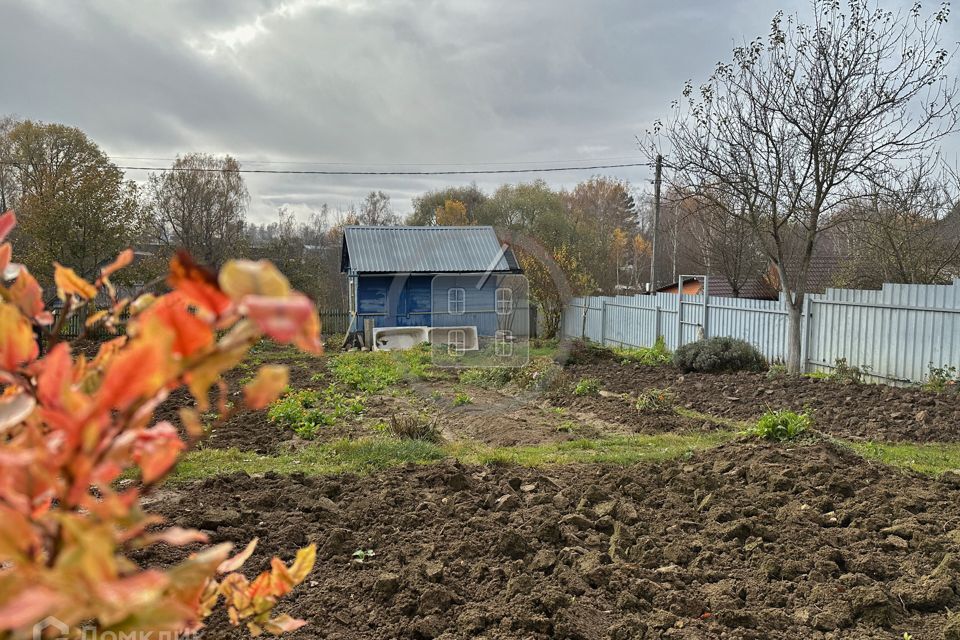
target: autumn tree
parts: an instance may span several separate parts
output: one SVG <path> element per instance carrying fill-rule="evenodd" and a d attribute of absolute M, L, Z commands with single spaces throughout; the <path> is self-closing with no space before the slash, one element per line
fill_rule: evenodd
<path fill-rule="evenodd" d="M 400 218 L 392 208 L 389 195 L 381 191 L 371 191 L 364 199 L 357 210 L 347 216 L 346 224 L 356 224 L 370 226 L 386 226 L 399 224 Z"/>
<path fill-rule="evenodd" d="M 184 248 L 202 262 L 215 267 L 223 264 L 227 258 L 240 253 L 249 195 L 237 161 L 229 156 L 217 157 L 209 154 L 191 153 L 176 159 L 169 171 L 153 174 L 149 177 L 149 206 L 155 232 L 160 242 L 171 249 Z"/>
<path fill-rule="evenodd" d="M 788 306 L 788 369 L 796 375 L 801 371 L 801 318 L 811 261 L 822 232 L 833 224 L 832 218 L 845 204 L 868 193 L 875 176 L 912 155 L 927 153 L 938 139 L 955 128 L 957 118 L 955 82 L 946 76 L 952 56 L 941 44 L 941 30 L 950 12 L 946 4 L 925 18 L 918 3 L 905 13 L 875 9 L 868 0 L 851 0 L 843 10 L 838 0 L 814 0 L 812 22 L 804 25 L 799 16 L 775 15 L 769 35 L 735 48 L 731 62 L 720 63 L 708 81 L 697 90 L 688 83 L 670 121 L 654 126 L 648 150 L 666 157 L 673 186 L 708 199 L 725 214 L 745 221 L 774 265 Z"/>
<path fill-rule="evenodd" d="M 462 226 L 470 224 L 467 215 L 466 206 L 461 202 L 456 200 L 446 200 L 442 207 L 437 207 L 435 214 L 436 224 L 446 226 Z"/>
<path fill-rule="evenodd" d="M 408 217 L 406 223 L 415 226 L 428 226 L 436 223 L 436 213 L 438 208 L 442 208 L 448 200 L 456 201 L 464 204 L 466 217 L 468 221 L 466 224 L 490 224 L 482 219 L 482 210 L 488 199 L 487 195 L 474 184 L 465 186 L 453 187 L 431 191 L 413 199 L 413 211 Z"/>
<path fill-rule="evenodd" d="M 52 263 L 58 262 L 71 267 L 80 274 L 93 274 L 97 268 L 140 237 L 145 227 L 146 217 L 135 186 L 82 131 L 73 127 L 29 121 L 14 123 L 7 121 L 0 145 L 4 166 L 10 169 L 1 173 L 4 200 L 18 211 L 20 222 L 14 241 L 18 254 L 34 275 L 44 284 L 52 283 Z"/>

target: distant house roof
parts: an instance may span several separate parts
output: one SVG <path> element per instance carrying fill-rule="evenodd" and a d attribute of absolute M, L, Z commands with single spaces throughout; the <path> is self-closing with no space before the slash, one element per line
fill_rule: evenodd
<path fill-rule="evenodd" d="M 520 272 L 517 261 L 510 248 L 502 248 L 493 228 L 489 226 L 431 226 L 345 226 L 340 271 L 358 273 L 451 273 Z"/>
<path fill-rule="evenodd" d="M 832 255 L 814 254 L 811 259 L 808 271 L 805 294 L 818 294 L 835 285 L 834 281 L 843 261 L 840 257 Z M 761 277 L 751 278 L 740 285 L 739 298 L 764 299 L 777 299 L 780 293 L 779 278 L 772 264 Z M 721 275 L 707 276 L 710 296 L 727 297 L 734 297 L 733 289 L 727 279 Z M 676 293 L 678 283 L 672 283 L 658 289 L 659 292 Z M 702 284 L 704 277 L 685 277 L 684 284 L 696 281 Z M 702 285 L 697 292 L 702 293 Z"/>

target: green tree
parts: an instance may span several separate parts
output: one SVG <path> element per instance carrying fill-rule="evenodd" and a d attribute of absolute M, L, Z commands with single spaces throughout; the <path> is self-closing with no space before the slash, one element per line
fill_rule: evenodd
<path fill-rule="evenodd" d="M 84 275 L 93 275 L 99 266 L 139 239 L 145 228 L 146 215 L 139 201 L 137 188 L 81 130 L 64 125 L 25 121 L 8 127 L 1 150 L 4 154 L 4 162 L 14 169 L 8 177 L 13 184 L 4 187 L 6 204 L 17 209 L 19 225 L 14 238 L 18 255 L 42 284 L 49 285 L 52 279 L 52 262 L 59 262 Z"/>

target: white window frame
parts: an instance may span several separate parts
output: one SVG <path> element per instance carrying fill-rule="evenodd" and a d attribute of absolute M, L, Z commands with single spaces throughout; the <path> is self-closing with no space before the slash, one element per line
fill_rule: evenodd
<path fill-rule="evenodd" d="M 458 287 L 453 287 L 448 289 L 448 314 L 453 315 L 464 315 L 466 308 L 466 293 L 464 288 Z"/>
<path fill-rule="evenodd" d="M 465 354 L 466 349 L 466 334 L 464 330 L 457 329 L 448 331 L 448 354 L 457 356 Z"/>
<path fill-rule="evenodd" d="M 495 307 L 497 315 L 503 316 L 511 314 L 513 311 L 513 292 L 511 287 L 498 287 L 495 291 Z"/>
<path fill-rule="evenodd" d="M 508 330 L 497 330 L 495 333 L 495 355 L 498 357 L 510 358 L 513 354 L 513 343 L 510 339 L 512 336 L 512 332 Z"/>

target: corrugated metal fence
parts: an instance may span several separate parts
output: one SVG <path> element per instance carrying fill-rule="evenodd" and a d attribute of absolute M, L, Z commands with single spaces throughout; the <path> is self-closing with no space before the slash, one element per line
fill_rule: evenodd
<path fill-rule="evenodd" d="M 803 315 L 802 339 L 805 371 L 830 370 L 838 358 L 845 358 L 849 364 L 868 368 L 870 377 L 890 382 L 923 382 L 931 367 L 960 366 L 960 279 L 950 285 L 884 285 L 881 290 L 828 289 L 825 294 L 808 296 Z M 660 334 L 671 350 L 705 336 L 728 336 L 742 339 L 756 346 L 770 361 L 783 361 L 787 354 L 788 310 L 783 298 L 774 301 L 663 293 L 650 296 L 602 296 L 575 298 L 563 313 L 563 336 L 582 337 L 611 346 L 640 347 L 651 346 Z"/>

